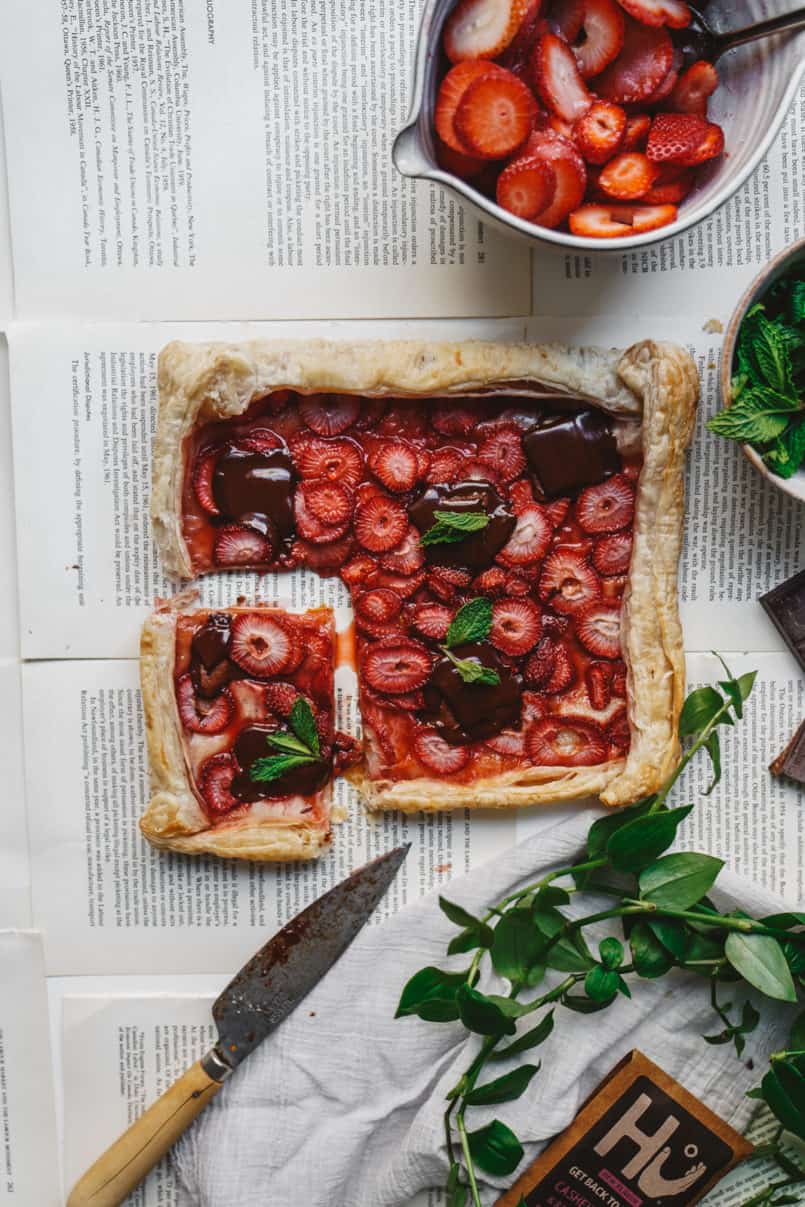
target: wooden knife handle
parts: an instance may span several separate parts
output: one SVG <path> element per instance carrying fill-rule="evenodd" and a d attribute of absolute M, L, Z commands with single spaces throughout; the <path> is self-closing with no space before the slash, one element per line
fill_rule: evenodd
<path fill-rule="evenodd" d="M 140 1183 L 200 1113 L 221 1087 L 222 1082 L 210 1077 L 199 1060 L 190 1068 L 109 1147 L 75 1185 L 67 1201 L 67 1207 L 117 1207 Z"/>

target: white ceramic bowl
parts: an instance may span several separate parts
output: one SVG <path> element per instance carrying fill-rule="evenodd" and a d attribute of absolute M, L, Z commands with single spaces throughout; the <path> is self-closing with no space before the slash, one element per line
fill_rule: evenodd
<path fill-rule="evenodd" d="M 677 235 L 706 217 L 724 203 L 749 176 L 772 143 L 805 73 L 805 31 L 777 36 L 731 50 L 717 62 L 721 84 L 710 105 L 710 116 L 724 127 L 727 154 L 699 171 L 697 187 L 680 206 L 677 222 L 653 232 L 608 240 L 581 237 L 540 227 L 510 214 L 467 182 L 441 169 L 436 158 L 433 125 L 433 114 L 441 56 L 441 29 L 456 0 L 426 0 L 416 50 L 412 104 L 407 124 L 397 137 L 393 149 L 394 164 L 403 175 L 440 182 L 474 205 L 496 226 L 532 241 L 562 246 L 569 249 L 619 253 Z M 793 10 L 794 0 L 747 0 L 741 4 L 713 0 L 706 8 L 708 22 L 717 32 Z"/>
<path fill-rule="evenodd" d="M 772 259 L 752 282 L 740 299 L 731 318 L 724 338 L 720 371 L 720 386 L 722 403 L 729 406 L 731 399 L 731 382 L 734 371 L 734 361 L 739 330 L 746 312 L 767 293 L 776 280 L 785 275 L 795 263 L 799 263 L 805 275 L 805 238 L 789 247 Z M 789 479 L 785 479 L 774 473 L 766 466 L 761 457 L 749 444 L 742 444 L 742 449 L 748 460 L 768 481 L 786 494 L 805 502 L 805 468 L 801 468 Z"/>

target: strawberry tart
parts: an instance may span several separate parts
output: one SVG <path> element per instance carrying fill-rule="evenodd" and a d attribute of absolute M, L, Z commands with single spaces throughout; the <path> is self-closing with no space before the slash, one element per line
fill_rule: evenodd
<path fill-rule="evenodd" d="M 235 607 L 216 611 L 186 608 L 188 593 L 158 608 L 144 625 L 141 643 L 141 676 L 152 779 L 152 798 L 141 821 L 142 832 L 154 846 L 186 852 L 265 861 L 311 858 L 326 848 L 331 838 L 331 778 L 351 760 L 355 743 L 333 729 L 334 624 L 331 609 L 321 608 L 295 615 L 269 607 Z"/>
<path fill-rule="evenodd" d="M 155 447 L 152 520 L 165 568 L 186 579 L 214 571 L 309 568 L 342 578 L 350 589 L 355 616 L 357 673 L 364 737 L 362 761 L 350 773 L 370 807 L 409 810 L 530 805 L 597 794 L 608 805 L 628 804 L 663 782 L 677 755 L 676 723 L 685 687 L 676 580 L 683 514 L 683 458 L 692 428 L 699 381 L 689 354 L 672 345 L 646 342 L 622 352 L 533 345 L 393 343 L 257 342 L 245 345 L 171 343 L 160 355 L 160 416 Z M 202 729 L 212 708 L 199 700 L 200 684 L 218 673 L 211 665 L 187 671 L 178 645 L 168 660 L 171 708 Z M 284 665 L 275 669 L 325 710 L 331 670 L 323 661 L 320 685 L 302 661 L 303 684 Z M 186 776 L 178 730 L 163 774 Z M 248 664 L 226 689 L 231 698 L 253 681 Z M 158 615 L 148 641 L 174 619 Z M 203 761 L 220 753 L 213 737 Z M 190 793 L 197 820 L 205 810 Z"/>

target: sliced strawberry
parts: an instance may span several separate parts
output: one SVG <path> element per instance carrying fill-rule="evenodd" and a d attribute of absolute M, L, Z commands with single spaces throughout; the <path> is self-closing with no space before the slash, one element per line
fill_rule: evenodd
<path fill-rule="evenodd" d="M 303 482 L 298 489 L 303 491 L 306 505 L 315 517 L 324 524 L 331 526 L 339 525 L 352 516 L 352 498 L 346 489 L 337 483 L 327 480 L 317 481 Z"/>
<path fill-rule="evenodd" d="M 276 433 L 269 429 L 257 427 L 252 429 L 245 435 L 238 438 L 236 442 L 238 447 L 253 452 L 261 453 L 283 447 L 284 442 Z"/>
<path fill-rule="evenodd" d="M 338 524 L 328 524 L 319 519 L 314 513 L 308 502 L 309 494 L 316 491 L 322 484 L 303 480 L 298 486 L 294 496 L 294 519 L 297 530 L 303 539 L 315 545 L 329 544 L 342 538 L 349 529 L 349 515 Z M 333 484 L 327 484 L 329 488 Z"/>
<path fill-rule="evenodd" d="M 483 439 L 478 448 L 478 459 L 492 466 L 501 482 L 510 482 L 527 467 L 522 445 L 522 430 L 514 424 L 502 424 Z"/>
<path fill-rule="evenodd" d="M 573 128 L 573 140 L 588 163 L 603 164 L 617 152 L 623 141 L 627 120 L 625 111 L 619 106 L 607 101 L 595 101 L 587 111 L 578 119 Z"/>
<path fill-rule="evenodd" d="M 462 481 L 482 481 L 493 485 L 499 482 L 498 476 L 495 470 L 489 463 L 473 458 L 464 463 L 461 474 Z"/>
<path fill-rule="evenodd" d="M 648 114 L 632 114 L 627 117 L 626 127 L 623 138 L 622 151 L 644 149 L 650 131 L 652 119 Z"/>
<path fill-rule="evenodd" d="M 447 172 L 462 179 L 471 180 L 483 172 L 488 166 L 488 160 L 468 155 L 452 148 L 440 140 L 437 144 L 436 152 L 439 165 Z"/>
<path fill-rule="evenodd" d="M 666 25 L 675 28 L 684 28 L 690 24 L 692 14 L 687 4 L 682 0 L 618 0 L 623 8 L 636 20 L 648 26 L 658 27 Z"/>
<path fill-rule="evenodd" d="M 581 611 L 576 622 L 576 635 L 586 650 L 597 657 L 615 659 L 620 657 L 621 648 L 620 641 L 620 609 L 618 605 L 600 602 L 589 605 Z"/>
<path fill-rule="evenodd" d="M 298 405 L 299 412 L 305 424 L 319 435 L 328 437 L 340 435 L 351 427 L 359 417 L 361 406 L 360 399 L 350 395 L 332 394 L 301 396 Z"/>
<path fill-rule="evenodd" d="M 676 204 L 682 201 L 691 191 L 695 182 L 695 171 L 691 168 L 679 168 L 671 164 L 660 165 L 655 182 L 643 197 L 644 204 L 657 205 Z"/>
<path fill-rule="evenodd" d="M 535 99 L 526 85 L 515 76 L 501 70 L 493 75 L 487 74 L 469 85 L 458 106 L 454 121 L 455 130 L 469 154 L 489 159 L 500 159 L 511 155 L 526 141 L 535 121 L 538 109 Z"/>
<path fill-rule="evenodd" d="M 633 151 L 619 154 L 606 165 L 601 172 L 598 179 L 599 186 L 604 192 L 617 199 L 626 201 L 639 199 L 649 190 L 657 175 L 657 168 L 643 152 Z"/>
<path fill-rule="evenodd" d="M 672 67 L 657 87 L 642 103 L 649 107 L 654 108 L 660 105 L 672 92 L 679 77 L 679 70 L 682 60 L 681 52 L 675 47 Z"/>
<path fill-rule="evenodd" d="M 568 122 L 554 114 L 550 114 L 547 118 L 547 122 L 544 128 L 547 129 L 568 139 L 572 139 L 573 123 Z M 539 125 L 534 128 L 539 129 Z"/>
<path fill-rule="evenodd" d="M 218 457 L 222 450 L 218 447 L 199 454 L 193 470 L 192 479 L 193 488 L 197 500 L 203 509 L 210 515 L 216 515 L 220 514 L 213 495 L 212 485 L 213 475 Z"/>
<path fill-rule="evenodd" d="M 464 455 L 457 450 L 449 448 L 437 449 L 433 452 L 426 476 L 427 481 L 432 484 L 448 484 L 456 480 L 459 475 L 465 459 Z"/>
<path fill-rule="evenodd" d="M 649 232 L 675 222 L 677 217 L 677 207 L 671 204 L 657 205 L 637 205 L 611 203 L 584 205 L 570 213 L 568 220 L 570 232 L 574 235 L 591 238 L 614 238 Z"/>
<path fill-rule="evenodd" d="M 232 794 L 230 789 L 235 773 L 235 766 L 232 756 L 227 753 L 218 753 L 205 761 L 201 769 L 199 784 L 200 791 L 208 811 L 213 816 L 222 816 L 229 812 L 240 803 Z"/>
<path fill-rule="evenodd" d="M 679 78 L 669 96 L 667 107 L 670 111 L 678 113 L 692 113 L 704 117 L 707 113 L 707 103 L 709 98 L 716 90 L 719 84 L 719 78 L 715 65 L 705 60 L 697 60 Z"/>
<path fill-rule="evenodd" d="M 584 162 L 575 145 L 570 140 L 549 131 L 532 134 L 525 153 L 545 159 L 553 168 L 556 179 L 556 189 L 552 203 L 533 220 L 536 224 L 549 228 L 556 228 L 582 201 L 587 183 L 587 174 Z"/>
<path fill-rule="evenodd" d="M 542 601 L 549 604 L 558 612 L 572 614 L 600 598 L 601 588 L 598 577 L 585 558 L 576 551 L 560 547 L 545 560 L 539 583 L 539 596 Z"/>
<path fill-rule="evenodd" d="M 620 698 L 626 698 L 627 692 L 627 672 L 625 664 L 620 659 L 612 665 L 611 686 L 612 694 Z"/>
<path fill-rule="evenodd" d="M 610 742 L 617 752 L 624 752 L 628 750 L 631 742 L 631 731 L 626 710 L 625 708 L 615 713 L 607 726 L 606 733 Z"/>
<path fill-rule="evenodd" d="M 655 162 L 669 162 L 684 166 L 694 166 L 721 155 L 724 148 L 724 135 L 721 127 L 694 113 L 659 113 L 653 120 L 646 151 L 649 158 Z"/>
<path fill-rule="evenodd" d="M 525 737 L 523 732 L 518 730 L 504 730 L 488 740 L 483 744 L 501 756 L 522 759 L 525 753 Z"/>
<path fill-rule="evenodd" d="M 558 498 L 545 505 L 545 509 L 551 522 L 555 528 L 561 527 L 567 517 L 571 503 L 571 498 Z"/>
<path fill-rule="evenodd" d="M 545 33 L 535 47 L 532 65 L 538 94 L 549 109 L 565 121 L 573 124 L 590 106 L 593 99 L 580 73 L 576 58 L 567 43 L 553 33 Z"/>
<path fill-rule="evenodd" d="M 523 478 L 513 483 L 510 489 L 510 502 L 513 509 L 518 514 L 535 503 L 532 486 L 530 480 Z"/>
<path fill-rule="evenodd" d="M 375 577 L 377 572 L 377 562 L 367 554 L 360 553 L 345 564 L 341 571 L 341 578 L 350 589 L 354 589 L 361 585 L 365 585 L 369 579 Z"/>
<path fill-rule="evenodd" d="M 395 593 L 386 588 L 377 588 L 361 592 L 354 597 L 354 605 L 356 613 L 365 618 L 377 622 L 387 622 L 397 617 L 401 609 L 401 601 Z"/>
<path fill-rule="evenodd" d="M 469 60 L 495 58 L 512 42 L 529 7 L 527 0 L 459 0 L 445 24 L 443 34 L 443 47 L 448 58 L 454 63 Z"/>
<path fill-rule="evenodd" d="M 411 490 L 419 477 L 419 464 L 415 447 L 403 441 L 387 439 L 381 442 L 373 448 L 368 457 L 369 468 L 386 488 L 395 493 L 404 493 Z"/>
<path fill-rule="evenodd" d="M 413 525 L 409 524 L 406 533 L 400 542 L 391 550 L 380 555 L 380 564 L 384 569 L 396 574 L 409 575 L 420 569 L 425 563 L 425 552 L 421 543 L 419 530 Z"/>
<path fill-rule="evenodd" d="M 567 631 L 572 623 L 570 614 L 562 614 L 546 613 L 543 617 L 543 630 L 547 636 L 557 639 L 563 636 Z"/>
<path fill-rule="evenodd" d="M 448 148 L 454 152 L 466 156 L 467 148 L 456 132 L 454 125 L 455 112 L 469 84 L 487 74 L 494 74 L 498 69 L 496 65 L 486 60 L 474 60 L 461 61 L 449 71 L 440 84 L 434 109 L 434 126 L 439 137 Z M 483 164 L 482 160 L 475 160 Z"/>
<path fill-rule="evenodd" d="M 406 637 L 401 618 L 388 622 L 374 621 L 357 614 L 356 619 L 356 626 L 361 634 L 383 642 L 387 644 L 399 641 Z"/>
<path fill-rule="evenodd" d="M 557 642 L 548 637 L 543 637 L 534 651 L 527 660 L 523 669 L 523 679 L 531 688 L 542 689 L 549 683 L 557 666 L 558 651 L 560 648 Z"/>
<path fill-rule="evenodd" d="M 425 571 L 419 571 L 409 575 L 396 574 L 387 570 L 379 569 L 375 581 L 376 586 L 391 589 L 402 599 L 408 599 L 419 591 L 425 582 Z"/>
<path fill-rule="evenodd" d="M 424 603 L 415 605 L 413 616 L 413 627 L 419 631 L 422 635 L 433 640 L 442 641 L 446 636 L 453 617 L 453 610 L 439 603 Z"/>
<path fill-rule="evenodd" d="M 422 687 L 430 676 L 432 668 L 432 656 L 425 646 L 408 639 L 399 642 L 373 645 L 363 653 L 362 670 L 366 683 L 376 691 L 388 694 L 408 693 Z"/>
<path fill-rule="evenodd" d="M 295 541 L 292 550 L 292 555 L 296 560 L 291 562 L 286 568 L 291 569 L 299 565 L 303 565 L 323 575 L 332 574 L 343 569 L 354 549 L 354 543 L 350 535 L 325 544 L 315 544 L 300 540 Z"/>
<path fill-rule="evenodd" d="M 616 60 L 608 66 L 596 81 L 596 91 L 601 98 L 620 104 L 637 104 L 651 95 L 672 68 L 674 53 L 672 41 L 665 28 L 653 28 L 632 20 L 627 20 L 625 24 L 624 44 Z"/>
<path fill-rule="evenodd" d="M 414 754 L 424 767 L 440 776 L 456 774 L 466 767 L 471 755 L 465 746 L 451 745 L 433 729 L 419 729 L 415 736 L 413 744 Z"/>
<path fill-rule="evenodd" d="M 508 573 L 505 579 L 505 594 L 513 596 L 523 596 L 530 595 L 532 584 L 524 577 L 517 573 Z"/>
<path fill-rule="evenodd" d="M 599 726 L 587 720 L 570 716 L 550 716 L 533 722 L 526 735 L 526 748 L 530 759 L 535 766 L 587 766 L 606 761 L 608 745 L 603 732 Z"/>
<path fill-rule="evenodd" d="M 302 652 L 289 625 L 271 616 L 251 612 L 234 615 L 231 626 L 230 657 L 242 668 L 252 675 L 265 678 L 284 673 L 294 668 L 300 661 Z"/>
<path fill-rule="evenodd" d="M 611 698 L 610 671 L 606 664 L 600 663 L 593 663 L 586 669 L 585 680 L 588 695 L 592 708 L 597 711 L 602 711 L 607 708 Z"/>
<path fill-rule="evenodd" d="M 301 477 L 306 479 L 323 478 L 336 482 L 348 489 L 355 489 L 363 478 L 363 459 L 359 448 L 351 439 L 332 439 L 328 440 L 305 436 L 293 442 L 292 453 L 295 464 Z"/>
<path fill-rule="evenodd" d="M 228 688 L 223 690 L 210 701 L 196 695 L 191 675 L 187 673 L 179 678 L 176 685 L 176 694 L 178 711 L 184 727 L 191 732 L 211 735 L 220 733 L 227 728 L 234 714 L 234 702 Z"/>
<path fill-rule="evenodd" d="M 367 550 L 378 553 L 388 551 L 400 543 L 405 536 L 409 526 L 407 513 L 400 503 L 384 496 L 375 496 L 358 504 L 354 519 L 354 534 L 359 543 Z"/>
<path fill-rule="evenodd" d="M 578 497 L 575 511 L 577 522 L 584 531 L 593 535 L 616 532 L 630 524 L 634 515 L 635 492 L 630 482 L 621 475 L 617 474 L 599 484 L 585 488 Z"/>
<path fill-rule="evenodd" d="M 499 595 L 505 591 L 508 575 L 501 567 L 492 567 L 484 571 L 473 580 L 472 587 L 474 592 L 492 597 Z"/>
<path fill-rule="evenodd" d="M 506 167 L 498 178 L 496 188 L 496 200 L 498 205 L 521 218 L 531 220 L 550 205 L 555 195 L 556 187 L 556 177 L 552 166 L 541 158 L 524 156 L 517 159 Z"/>
<path fill-rule="evenodd" d="M 276 681 L 267 684 L 264 689 L 264 696 L 267 710 L 282 719 L 287 719 L 296 701 L 302 693 L 290 682 Z"/>
<path fill-rule="evenodd" d="M 271 542 L 265 537 L 253 529 L 241 525 L 231 524 L 218 529 L 213 550 L 213 558 L 217 565 L 228 567 L 248 567 L 263 566 L 271 561 L 273 553 Z"/>
<path fill-rule="evenodd" d="M 489 640 L 495 648 L 512 657 L 518 657 L 525 654 L 535 646 L 541 635 L 541 611 L 531 599 L 517 597 L 498 600 L 492 606 L 492 623 Z"/>
<path fill-rule="evenodd" d="M 541 14 L 546 0 L 529 0 L 528 7 L 515 37 L 498 59 L 500 65 L 515 74 L 530 86 L 531 82 L 530 62 L 534 46 L 539 37 L 550 29 L 548 22 Z"/>
<path fill-rule="evenodd" d="M 599 574 L 609 577 L 627 573 L 630 564 L 632 548 L 632 537 L 630 532 L 619 532 L 606 536 L 596 542 L 592 557 L 592 562 Z"/>
<path fill-rule="evenodd" d="M 545 554 L 550 544 L 553 533 L 552 526 L 543 508 L 538 504 L 534 504 L 518 514 L 515 528 L 508 542 L 498 554 L 496 560 L 504 566 L 518 566 L 539 561 Z"/>
<path fill-rule="evenodd" d="M 429 414 L 430 422 L 435 431 L 448 436 L 466 435 L 474 430 L 481 417 L 477 408 L 453 400 L 437 401 L 432 407 Z"/>
<path fill-rule="evenodd" d="M 553 23 L 557 32 L 572 46 L 582 77 L 588 78 L 598 75 L 616 58 L 621 49 L 624 39 L 624 13 L 615 0 L 563 0 L 553 11 Z"/>
<path fill-rule="evenodd" d="M 459 568 L 438 565 L 430 568 L 427 573 L 427 584 L 432 593 L 444 602 L 449 603 L 453 601 L 458 593 L 471 583 L 471 574 Z"/>

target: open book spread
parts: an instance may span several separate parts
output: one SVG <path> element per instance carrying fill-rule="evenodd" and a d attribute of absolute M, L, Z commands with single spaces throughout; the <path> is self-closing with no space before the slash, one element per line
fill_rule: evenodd
<path fill-rule="evenodd" d="M 681 831 L 679 848 L 712 852 L 796 906 L 805 899 L 805 790 L 765 770 L 805 716 L 804 674 L 756 600 L 802 567 L 802 505 L 766 483 L 734 446 L 704 430 L 717 409 L 722 335 L 739 294 L 772 255 L 805 234 L 805 89 L 759 168 L 716 215 L 681 235 L 628 253 L 601 255 L 529 247 L 494 229 L 449 191 L 398 175 L 389 148 L 407 113 L 419 0 L 350 3 L 311 6 L 302 30 L 299 4 L 263 0 L 207 0 L 207 4 L 6 0 L 0 19 L 1 169 L 4 156 L 9 196 L 0 187 L 0 558 L 0 684 L 4 802 L 0 815 L 0 984 L 17 990 L 0 998 L 0 1204 L 58 1203 L 58 1162 L 31 1157 L 57 1148 L 47 1020 L 47 977 L 62 1057 L 65 1186 L 212 1040 L 209 1006 L 215 990 L 276 928 L 355 867 L 403 842 L 413 847 L 377 914 L 396 910 L 510 846 L 541 824 L 547 809 L 368 814 L 347 779 L 336 779 L 334 843 L 319 861 L 266 865 L 156 851 L 137 826 L 149 797 L 149 771 L 138 657 L 141 624 L 154 605 L 181 586 L 161 565 L 148 516 L 160 349 L 173 340 L 309 339 L 552 342 L 624 348 L 642 339 L 671 340 L 689 349 L 701 377 L 701 401 L 686 473 L 686 532 L 678 586 L 690 686 L 718 680 L 717 648 L 735 673 L 759 671 L 738 740 L 726 735 L 723 779 Z M 328 604 L 342 634 L 353 616 L 345 584 L 304 567 L 290 572 L 210 574 L 198 582 L 199 607 L 225 608 L 241 596 L 296 610 Z M 360 727 L 355 674 L 344 664 L 336 668 L 336 726 L 355 735 Z M 176 1176 L 165 1161 L 151 1173 L 137 1202 L 147 1207 L 179 1204 Z M 732 1207 L 765 1181 L 738 1169 L 711 1199 Z M 708 785 L 703 762 L 683 782 L 691 799 Z M 437 1190 L 411 1207 L 437 1207 Z"/>

